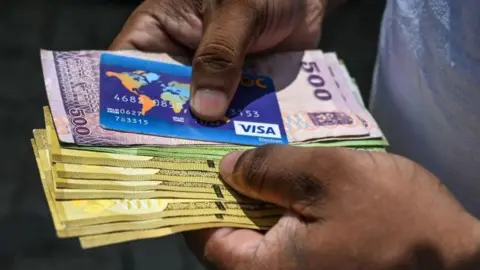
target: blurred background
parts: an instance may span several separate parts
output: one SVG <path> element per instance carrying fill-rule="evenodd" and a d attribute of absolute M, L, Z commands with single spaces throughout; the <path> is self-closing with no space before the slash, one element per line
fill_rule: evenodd
<path fill-rule="evenodd" d="M 142 241 L 83 251 L 76 240 L 60 240 L 56 238 L 49 212 L 43 193 L 29 140 L 32 135 L 32 129 L 44 127 L 42 109 L 47 102 L 40 64 L 39 49 L 64 50 L 96 49 L 105 50 L 119 31 L 129 14 L 142 1 L 138 0 L 17 0 L 2 2 L 0 13 L 0 112 L 0 270 L 19 269 L 34 270 L 75 269 L 101 270 L 117 269 L 133 270 L 156 269 L 203 269 L 189 252 L 181 236 L 176 236 Z M 370 87 L 376 52 L 378 33 L 385 0 L 349 0 L 349 2 L 328 16 L 324 25 L 324 34 L 318 48 L 328 51 L 336 51 L 345 62 L 352 75 L 358 83 L 365 101 L 368 101 Z"/>

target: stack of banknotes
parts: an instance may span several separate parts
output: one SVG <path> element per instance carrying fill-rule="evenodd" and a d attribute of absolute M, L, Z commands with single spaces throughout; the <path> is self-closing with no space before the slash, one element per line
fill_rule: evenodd
<path fill-rule="evenodd" d="M 102 51 L 62 51 L 58 52 L 42 50 L 41 57 L 45 83 L 49 104 L 44 107 L 45 128 L 33 130 L 33 137 L 31 141 L 48 205 L 58 237 L 63 238 L 77 237 L 83 249 L 142 239 L 164 236 L 185 231 L 218 227 L 233 227 L 266 230 L 274 225 L 284 211 L 279 207 L 247 198 L 228 187 L 218 178 L 218 165 L 221 158 L 230 151 L 250 149 L 255 146 L 250 146 L 201 141 L 114 131 L 102 128 L 99 122 L 99 61 Z M 273 80 L 286 132 L 290 143 L 302 147 L 347 147 L 360 150 L 383 151 L 388 143 L 362 101 L 358 88 L 345 67 L 335 54 L 315 50 L 268 55 L 246 60 L 245 70 L 268 76 Z M 179 65 L 186 65 L 190 59 L 175 58 L 166 54 L 153 54 L 134 51 L 122 51 L 109 53 Z"/>

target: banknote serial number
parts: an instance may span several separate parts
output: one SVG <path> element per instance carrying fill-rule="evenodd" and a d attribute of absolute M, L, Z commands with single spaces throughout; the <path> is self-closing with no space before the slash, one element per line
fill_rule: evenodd
<path fill-rule="evenodd" d="M 118 122 L 130 124 L 134 124 L 143 125 L 145 126 L 149 124 L 148 120 L 139 118 L 131 117 L 129 117 L 115 116 L 115 121 Z"/>
<path fill-rule="evenodd" d="M 81 109 L 71 108 L 67 112 L 70 117 L 70 122 L 72 125 L 72 129 L 75 134 L 84 136 L 90 134 L 90 130 L 87 125 L 88 123 L 85 112 Z"/>

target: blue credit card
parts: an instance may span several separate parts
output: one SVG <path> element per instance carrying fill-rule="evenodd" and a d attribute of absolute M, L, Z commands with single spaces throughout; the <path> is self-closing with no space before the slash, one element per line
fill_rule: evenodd
<path fill-rule="evenodd" d="M 117 131 L 146 134 L 185 139 L 247 145 L 260 145 L 272 143 L 279 144 L 287 144 L 288 142 L 273 82 L 270 77 L 244 73 L 239 87 L 225 116 L 224 120 L 211 122 L 198 119 L 191 113 L 189 104 L 192 67 L 176 65 L 104 53 L 101 57 L 100 66 L 100 124 L 103 128 Z"/>

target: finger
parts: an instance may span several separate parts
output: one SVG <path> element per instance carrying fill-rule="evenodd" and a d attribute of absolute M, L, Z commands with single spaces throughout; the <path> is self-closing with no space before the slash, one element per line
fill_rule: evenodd
<path fill-rule="evenodd" d="M 213 235 L 222 234 L 224 235 L 236 229 L 232 228 L 212 228 L 210 229 L 205 229 L 189 231 L 183 232 L 182 234 L 189 249 L 196 257 L 198 261 L 203 262 L 201 263 L 210 268 L 214 267 L 205 259 L 205 247 L 207 242 L 211 239 Z"/>
<path fill-rule="evenodd" d="M 197 257 L 198 260 L 209 266 L 218 267 L 213 269 L 236 269 L 235 265 L 241 265 L 243 269 L 249 267 L 256 270 L 255 264 L 261 259 L 262 264 L 267 264 L 273 269 L 279 268 L 272 264 L 271 258 L 276 262 L 279 261 L 274 259 L 284 252 L 294 242 L 303 240 L 298 238 L 301 234 L 308 231 L 308 226 L 299 219 L 299 216 L 290 212 L 286 212 L 279 220 L 277 224 L 264 234 L 252 230 L 228 228 L 202 230 L 186 232 L 183 234 L 187 244 Z"/>
<path fill-rule="evenodd" d="M 206 7 L 204 35 L 195 54 L 193 65 L 191 103 L 192 112 L 198 117 L 205 120 L 218 120 L 222 119 L 239 84 L 244 59 L 248 48 L 258 34 L 259 24 L 261 13 L 261 8 L 250 3 L 259 1 L 249 1 L 225 0 L 216 5 Z M 216 1 L 203 1 L 209 4 Z"/>
<path fill-rule="evenodd" d="M 291 210 L 305 217 L 316 218 L 315 205 L 329 196 L 330 186 L 332 182 L 342 178 L 351 161 L 351 156 L 357 154 L 347 149 L 339 148 L 317 148 L 271 145 L 267 145 L 244 152 L 234 152 L 224 157 L 220 162 L 220 173 L 224 181 L 239 192 L 249 197 L 279 205 Z"/>
<path fill-rule="evenodd" d="M 323 1 L 308 1 L 306 16 L 303 18 L 302 22 L 297 25 L 296 28 L 291 31 L 291 34 L 274 47 L 268 50 L 277 53 L 281 52 L 296 51 L 300 51 L 314 49 L 318 48 L 321 36 L 322 24 L 324 16 L 325 9 Z"/>
<path fill-rule="evenodd" d="M 146 1 L 144 4 L 140 5 L 132 14 L 127 21 L 121 31 L 113 41 L 109 49 L 112 50 L 138 50 L 152 52 L 158 52 L 167 53 L 175 55 L 187 55 L 187 49 L 183 46 L 171 39 L 162 29 L 158 21 L 153 15 L 150 10 L 145 7 Z"/>
<path fill-rule="evenodd" d="M 246 261 L 253 256 L 252 252 L 259 244 L 263 237 L 261 233 L 251 230 L 245 229 L 223 228 L 217 229 L 210 229 L 187 232 L 183 233 L 186 242 L 189 247 L 196 256 L 198 260 L 207 265 L 218 267 L 215 269 L 229 269 L 233 268 L 235 262 Z"/>

